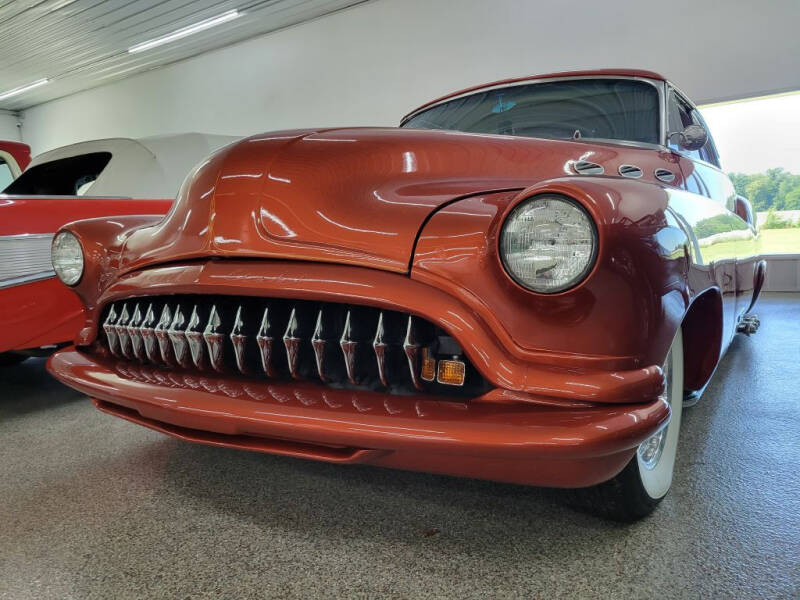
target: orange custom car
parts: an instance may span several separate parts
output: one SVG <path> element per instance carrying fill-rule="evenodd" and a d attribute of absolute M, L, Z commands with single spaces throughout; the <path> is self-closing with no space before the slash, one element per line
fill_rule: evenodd
<path fill-rule="evenodd" d="M 187 171 L 209 153 L 237 138 L 196 134 L 183 134 L 140 139 L 106 139 L 78 143 L 46 152 L 37 156 L 19 177 L 3 185 L 0 195 L 0 365 L 17 363 L 32 355 L 50 353 L 56 347 L 72 340 L 84 321 L 83 308 L 77 297 L 57 280 L 50 259 L 51 244 L 56 231 L 67 223 L 82 218 L 148 214 L 163 216 L 170 207 Z M 4 159 L 3 146 L 0 142 L 0 163 Z"/>
<path fill-rule="evenodd" d="M 52 355 L 48 368 L 60 380 L 92 397 L 100 410 L 185 440 L 341 463 L 361 463 L 535 485 L 589 488 L 599 510 L 618 519 L 634 519 L 650 512 L 670 488 L 684 403 L 698 399 L 736 330 L 754 331 L 758 321 L 749 314 L 764 276 L 764 265 L 753 252 L 757 234 L 744 199 L 736 197 L 697 109 L 678 89 L 655 73 L 628 70 L 558 74 L 494 83 L 444 97 L 409 114 L 399 127 L 285 131 L 254 136 L 218 152 L 191 173 L 166 218 L 125 217 L 82 221 L 65 226 L 54 240 L 54 269 L 81 297 L 87 318 L 73 346 Z"/>

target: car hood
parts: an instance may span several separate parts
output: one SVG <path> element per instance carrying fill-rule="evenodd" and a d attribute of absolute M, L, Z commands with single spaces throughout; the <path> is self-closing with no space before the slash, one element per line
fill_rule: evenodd
<path fill-rule="evenodd" d="M 125 243 L 119 267 L 127 271 L 157 263 L 213 257 L 264 258 L 323 261 L 357 265 L 407 273 L 417 235 L 429 217 L 441 206 L 465 196 L 505 190 L 519 190 L 547 178 L 569 175 L 569 161 L 590 158 L 598 162 L 617 156 L 614 148 L 575 142 L 403 129 L 356 128 L 348 129 L 276 132 L 252 137 L 227 147 L 201 164 L 187 179 L 169 215 L 158 225 L 134 232 Z"/>

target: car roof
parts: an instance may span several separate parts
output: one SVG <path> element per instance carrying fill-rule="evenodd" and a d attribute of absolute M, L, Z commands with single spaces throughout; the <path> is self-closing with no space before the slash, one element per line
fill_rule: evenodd
<path fill-rule="evenodd" d="M 137 139 L 127 138 L 113 138 L 85 141 L 61 147 L 37 155 L 29 165 L 28 170 L 42 164 L 62 159 L 99 152 L 111 153 L 111 159 L 90 189 L 91 196 L 122 196 L 138 198 L 174 198 L 186 176 L 196 164 L 220 148 L 240 138 L 235 136 L 212 135 L 197 133 L 180 134 L 156 136 Z"/>
<path fill-rule="evenodd" d="M 551 79 L 575 77 L 590 77 L 594 76 L 603 77 L 613 76 L 626 77 L 636 77 L 664 81 L 668 81 L 665 77 L 653 71 L 638 69 L 617 68 L 613 69 L 583 70 L 558 72 L 505 79 L 470 87 L 450 93 L 421 105 L 402 118 L 401 122 L 404 122 L 413 115 L 427 108 L 452 98 L 489 88 L 500 86 L 544 79 Z"/>

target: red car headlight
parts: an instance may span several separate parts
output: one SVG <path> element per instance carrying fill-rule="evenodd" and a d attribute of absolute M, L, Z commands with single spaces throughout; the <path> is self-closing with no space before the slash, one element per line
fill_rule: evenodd
<path fill-rule="evenodd" d="M 67 285 L 72 286 L 76 285 L 80 280 L 82 276 L 84 268 L 84 263 L 83 250 L 77 237 L 73 234 L 67 231 L 62 231 L 56 235 L 53 241 L 51 254 L 53 269 L 61 281 Z"/>
<path fill-rule="evenodd" d="M 593 220 L 583 207 L 573 200 L 564 196 L 546 194 L 532 197 L 520 203 L 508 216 L 503 226 L 500 239 L 500 252 L 503 263 L 510 276 L 519 284 L 537 293 L 557 293 L 578 285 L 591 271 L 597 255 L 597 230 Z"/>

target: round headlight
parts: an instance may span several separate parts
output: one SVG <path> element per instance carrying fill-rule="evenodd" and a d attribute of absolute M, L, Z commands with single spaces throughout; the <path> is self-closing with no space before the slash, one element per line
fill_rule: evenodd
<path fill-rule="evenodd" d="M 593 220 L 577 202 L 565 197 L 550 195 L 541 195 L 522 202 L 509 215 L 502 229 L 500 243 L 501 257 L 507 271 L 520 285 L 539 293 L 556 293 L 575 286 L 587 276 L 593 265 L 597 254 L 597 233 Z"/>
<path fill-rule="evenodd" d="M 80 280 L 83 273 L 84 265 L 83 251 L 78 238 L 67 230 L 58 234 L 53 240 L 52 247 L 51 257 L 54 270 L 61 281 L 67 285 L 72 286 L 77 284 Z"/>

